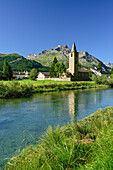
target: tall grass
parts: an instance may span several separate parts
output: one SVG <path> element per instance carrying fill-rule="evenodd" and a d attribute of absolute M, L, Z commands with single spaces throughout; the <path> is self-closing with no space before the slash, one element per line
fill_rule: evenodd
<path fill-rule="evenodd" d="M 36 169 L 50 170 L 51 169 L 61 170 L 68 169 L 105 169 L 110 170 L 108 169 L 113 169 L 113 159 L 112 161 L 113 153 L 113 137 L 112 139 L 113 131 L 113 107 L 102 110 L 99 110 L 90 116 L 78 122 L 77 124 L 73 122 L 72 123 L 62 127 L 57 126 L 55 130 L 49 127 L 46 134 L 38 141 L 37 145 L 33 146 L 29 146 L 22 151 L 19 155 L 12 158 L 7 164 L 4 169 L 16 169 L 18 170 L 23 169 L 27 170 Z"/>

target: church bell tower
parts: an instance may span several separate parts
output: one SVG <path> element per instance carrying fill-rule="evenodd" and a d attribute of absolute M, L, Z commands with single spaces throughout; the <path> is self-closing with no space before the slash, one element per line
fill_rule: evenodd
<path fill-rule="evenodd" d="M 76 49 L 75 42 L 73 42 L 73 44 L 71 52 L 69 54 L 69 71 L 73 76 L 78 77 L 78 53 Z"/>

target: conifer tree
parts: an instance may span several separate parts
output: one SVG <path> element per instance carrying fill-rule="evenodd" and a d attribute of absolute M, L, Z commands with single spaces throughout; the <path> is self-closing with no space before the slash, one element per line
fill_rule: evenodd
<path fill-rule="evenodd" d="M 58 62 L 56 57 L 55 57 L 52 64 L 50 68 L 49 75 L 50 73 L 50 77 L 56 77 L 55 66 L 56 63 Z"/>
<path fill-rule="evenodd" d="M 97 67 L 101 72 L 102 70 L 102 63 L 100 61 L 97 66 Z"/>
<path fill-rule="evenodd" d="M 12 69 L 8 62 L 5 60 L 4 59 L 3 72 L 3 79 L 7 80 L 11 80 L 13 74 Z"/>
<path fill-rule="evenodd" d="M 55 64 L 55 72 L 57 77 L 61 76 L 62 74 L 66 72 L 66 68 L 63 62 L 59 62 Z"/>

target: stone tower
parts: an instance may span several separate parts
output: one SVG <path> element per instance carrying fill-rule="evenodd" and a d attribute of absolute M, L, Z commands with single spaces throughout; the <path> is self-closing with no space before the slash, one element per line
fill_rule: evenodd
<path fill-rule="evenodd" d="M 75 46 L 75 42 L 73 42 L 73 44 L 71 52 L 69 54 L 69 71 L 73 76 L 78 77 L 78 53 Z"/>

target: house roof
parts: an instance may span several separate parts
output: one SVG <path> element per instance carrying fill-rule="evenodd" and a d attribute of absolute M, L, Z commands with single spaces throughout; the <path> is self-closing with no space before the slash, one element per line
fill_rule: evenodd
<path fill-rule="evenodd" d="M 103 70 L 101 71 L 97 69 L 94 69 L 90 68 L 91 72 L 93 70 L 99 73 L 104 74 L 111 74 L 107 71 L 105 71 Z"/>
<path fill-rule="evenodd" d="M 29 75 L 30 73 L 26 71 L 27 72 L 19 72 L 13 71 L 13 75 Z"/>
<path fill-rule="evenodd" d="M 45 75 L 45 76 L 49 76 L 49 72 L 40 72 L 37 74 L 41 73 Z"/>
<path fill-rule="evenodd" d="M 78 72 L 88 72 L 88 69 L 82 68 L 80 68 L 79 67 Z"/>

